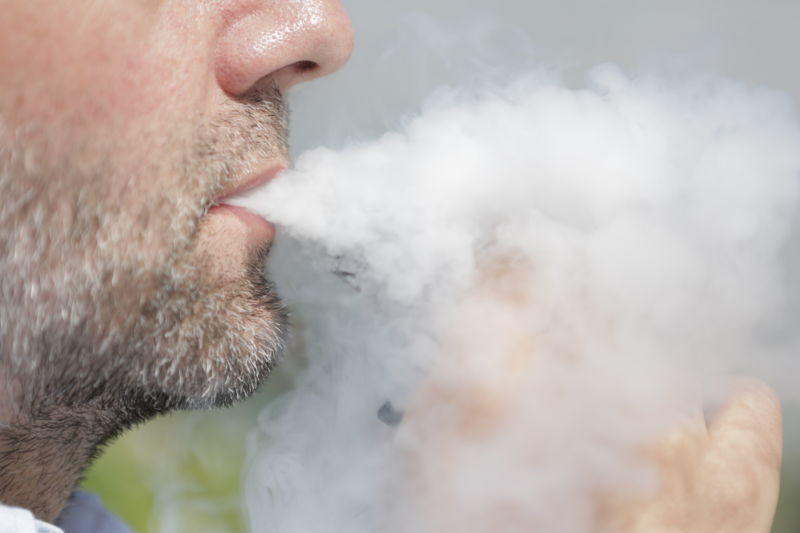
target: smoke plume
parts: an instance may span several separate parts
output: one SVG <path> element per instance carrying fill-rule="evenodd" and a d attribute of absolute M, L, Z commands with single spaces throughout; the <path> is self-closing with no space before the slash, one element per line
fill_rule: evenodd
<path fill-rule="evenodd" d="M 464 531 L 594 531 L 600 493 L 648 494 L 658 489 L 657 475 L 636 458 L 639 450 L 701 405 L 712 375 L 747 372 L 776 380 L 796 366 L 790 354 L 797 346 L 786 319 L 792 304 L 787 265 L 800 179 L 800 127 L 792 100 L 779 92 L 709 76 L 676 83 L 653 76 L 632 77 L 614 65 L 595 67 L 583 89 L 569 89 L 552 73 L 529 73 L 494 88 L 439 90 L 396 131 L 339 149 L 317 148 L 300 154 L 293 169 L 239 203 L 281 225 L 270 269 L 295 315 L 293 389 L 262 412 L 251 450 L 245 493 L 253 531 L 287 532 Z"/>

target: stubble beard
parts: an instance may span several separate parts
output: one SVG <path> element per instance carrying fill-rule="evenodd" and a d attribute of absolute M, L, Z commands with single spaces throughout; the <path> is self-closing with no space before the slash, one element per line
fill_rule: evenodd
<path fill-rule="evenodd" d="M 283 347 L 286 313 L 262 269 L 268 245 L 250 251 L 246 262 L 232 274 L 221 274 L 199 242 L 206 214 L 214 198 L 250 163 L 286 155 L 286 114 L 278 90 L 271 88 L 231 107 L 231 112 L 207 124 L 197 118 L 174 136 L 163 127 L 142 136 L 142 146 L 79 144 L 62 149 L 31 134 L 18 144 L 5 131 L 0 134 L 0 244 L 0 370 L 13 423 L 24 424 L 80 412 L 93 418 L 94 441 L 103 441 L 129 425 L 169 410 L 227 405 L 251 394 L 270 372 Z"/>

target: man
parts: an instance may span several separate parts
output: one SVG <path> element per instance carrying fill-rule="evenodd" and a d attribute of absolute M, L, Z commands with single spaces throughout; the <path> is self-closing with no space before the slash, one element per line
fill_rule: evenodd
<path fill-rule="evenodd" d="M 55 521 L 98 446 L 129 426 L 171 409 L 224 406 L 249 395 L 267 375 L 283 342 L 284 312 L 260 270 L 274 230 L 264 219 L 224 204 L 225 197 L 266 181 L 287 164 L 285 92 L 296 83 L 329 73 L 343 64 L 351 52 L 353 37 L 347 16 L 338 0 L 0 0 L 0 199 L 0 421 L 0 502 L 29 509 L 42 521 Z"/>
<path fill-rule="evenodd" d="M 0 502 L 0 531 L 53 531 L 45 522 L 57 522 L 79 478 L 101 444 L 133 424 L 173 409 L 216 407 L 247 397 L 266 376 L 282 346 L 285 314 L 260 268 L 274 229 L 260 217 L 224 203 L 227 197 L 267 181 L 287 165 L 285 92 L 296 83 L 326 74 L 342 65 L 350 53 L 353 40 L 349 22 L 337 0 L 0 0 L 0 373 Z M 769 466 L 768 486 L 777 478 L 774 447 L 764 452 Z M 710 503 L 689 497 L 680 510 L 701 510 Z M 774 493 L 747 508 L 774 509 Z M 72 506 L 60 519 L 66 529 L 81 510 Z M 777 406 L 770 399 L 761 412 L 776 420 Z M 729 472 L 711 479 L 719 485 L 733 475 Z M 748 445 L 753 441 L 749 432 L 736 438 Z M 670 508 L 653 520 L 669 521 Z M 779 443 L 779 427 L 766 440 Z M 745 424 L 754 417 L 749 411 L 742 415 Z M 97 506 L 84 502 L 86 514 Z"/>

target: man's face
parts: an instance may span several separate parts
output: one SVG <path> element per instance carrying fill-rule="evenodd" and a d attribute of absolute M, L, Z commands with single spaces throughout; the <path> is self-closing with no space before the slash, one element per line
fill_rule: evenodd
<path fill-rule="evenodd" d="M 284 312 L 260 270 L 273 230 L 265 221 L 234 208 L 215 205 L 231 192 L 267 178 L 287 164 L 286 121 L 282 95 L 292 84 L 336 70 L 346 59 L 353 44 L 349 23 L 337 0 L 0 0 L 0 251 L 0 373 L 19 413 L 88 402 L 134 410 L 223 404 L 249 394 L 266 375 L 282 343 Z"/>

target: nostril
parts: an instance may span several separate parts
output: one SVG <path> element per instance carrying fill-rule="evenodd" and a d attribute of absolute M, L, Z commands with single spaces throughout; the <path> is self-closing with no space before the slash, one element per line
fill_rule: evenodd
<path fill-rule="evenodd" d="M 305 60 L 297 62 L 293 65 L 295 72 L 301 74 L 313 71 L 319 68 L 319 65 L 312 61 Z"/>
<path fill-rule="evenodd" d="M 251 6 L 224 19 L 214 46 L 214 67 L 217 85 L 230 96 L 241 97 L 255 85 L 263 85 L 262 79 L 266 78 L 275 83 L 283 93 L 298 83 L 312 80 L 335 71 L 345 62 L 352 48 L 352 28 L 339 0 L 215 0 L 209 4 Z"/>

